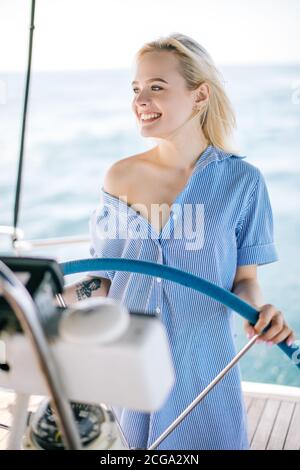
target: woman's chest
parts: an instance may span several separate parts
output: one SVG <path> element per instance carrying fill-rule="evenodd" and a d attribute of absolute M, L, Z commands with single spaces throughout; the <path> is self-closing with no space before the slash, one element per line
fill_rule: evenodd
<path fill-rule="evenodd" d="M 170 211 L 179 194 L 185 189 L 192 172 L 157 170 L 152 169 L 145 172 L 141 172 L 140 176 L 136 178 L 135 183 L 128 188 L 127 204 L 135 211 L 148 221 L 157 233 L 160 233 L 167 223 L 170 217 Z"/>

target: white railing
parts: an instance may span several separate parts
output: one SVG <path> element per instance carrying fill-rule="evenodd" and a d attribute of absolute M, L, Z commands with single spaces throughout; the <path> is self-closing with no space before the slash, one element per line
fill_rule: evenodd
<path fill-rule="evenodd" d="M 25 251 L 44 247 L 64 245 L 83 244 L 89 243 L 90 239 L 88 235 L 67 236 L 63 237 L 59 237 L 40 239 L 34 239 L 28 240 L 24 239 L 24 234 L 23 230 L 17 228 L 16 230 L 11 226 L 0 226 L 0 238 L 2 234 L 3 235 L 12 238 L 15 234 L 17 239 L 15 242 L 12 242 L 14 249 L 18 251 Z"/>

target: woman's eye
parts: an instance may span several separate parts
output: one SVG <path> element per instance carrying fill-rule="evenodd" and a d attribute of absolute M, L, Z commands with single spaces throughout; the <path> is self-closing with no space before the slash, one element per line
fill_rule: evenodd
<path fill-rule="evenodd" d="M 155 88 L 159 90 L 162 90 L 163 88 L 159 86 L 152 86 L 151 89 L 154 89 Z M 134 88 L 133 91 L 135 94 L 137 89 L 138 91 L 138 88 Z"/>

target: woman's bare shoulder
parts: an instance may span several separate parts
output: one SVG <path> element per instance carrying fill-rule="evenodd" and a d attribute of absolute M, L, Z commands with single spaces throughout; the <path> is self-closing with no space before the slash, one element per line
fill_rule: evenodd
<path fill-rule="evenodd" d="M 145 152 L 122 158 L 113 164 L 111 166 L 106 173 L 104 178 L 103 185 L 103 189 L 107 192 L 117 197 L 122 194 L 127 194 L 130 190 L 131 185 L 137 182 L 137 178 L 139 178 L 142 174 L 144 167 L 151 157 L 151 151 L 147 151 Z"/>

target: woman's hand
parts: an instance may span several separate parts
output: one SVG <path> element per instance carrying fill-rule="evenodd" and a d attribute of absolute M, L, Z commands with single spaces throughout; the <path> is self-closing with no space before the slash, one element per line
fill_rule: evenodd
<path fill-rule="evenodd" d="M 292 330 L 288 326 L 283 316 L 282 312 L 278 310 L 274 305 L 266 304 L 259 308 L 255 307 L 259 312 L 259 318 L 256 324 L 253 326 L 247 321 L 245 322 L 244 327 L 248 337 L 249 338 L 253 337 L 254 335 L 262 332 L 266 327 L 270 325 L 269 330 L 262 334 L 256 342 L 259 343 L 263 341 L 267 343 L 269 346 L 285 341 L 289 347 L 295 340 L 295 336 Z"/>

